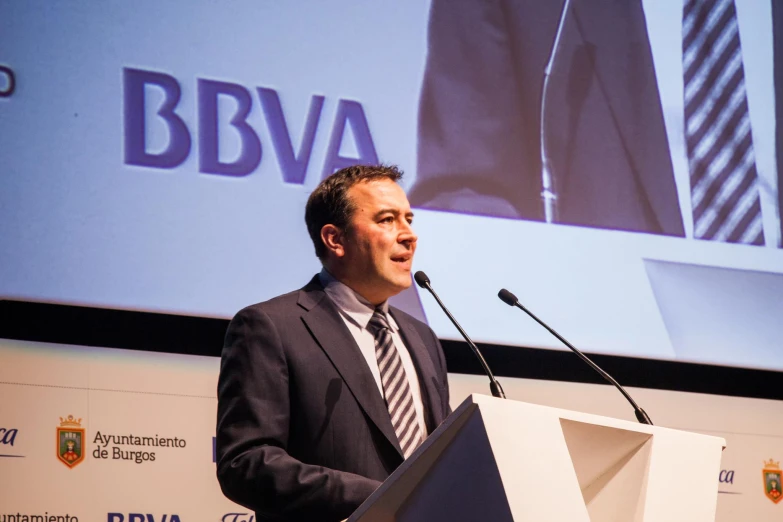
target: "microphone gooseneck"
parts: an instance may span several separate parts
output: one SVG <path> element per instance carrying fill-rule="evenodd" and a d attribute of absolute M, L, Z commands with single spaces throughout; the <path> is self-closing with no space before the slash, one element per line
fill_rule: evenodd
<path fill-rule="evenodd" d="M 565 0 L 562 7 L 554 39 L 544 71 L 539 118 L 540 151 L 542 191 L 540 194 L 544 208 L 545 223 L 554 223 L 558 221 L 557 202 L 558 197 L 546 139 L 547 130 L 546 125 L 547 98 L 551 74 L 559 54 L 561 38 L 570 5 L 570 0 Z"/>
<path fill-rule="evenodd" d="M 640 407 L 637 404 L 624 388 L 610 375 L 602 369 L 584 354 L 520 303 L 516 296 L 506 289 L 501 289 L 498 293 L 498 297 L 506 304 L 519 308 L 547 330 L 571 350 L 595 371 L 619 390 L 634 409 L 635 416 L 640 423 L 653 425 L 653 423 L 645 411 Z"/>
<path fill-rule="evenodd" d="M 494 397 L 506 399 L 505 394 L 500 384 L 495 378 L 479 349 L 462 328 L 442 302 L 431 286 L 430 281 L 426 274 L 421 271 L 417 271 L 414 275 L 414 279 L 419 287 L 426 289 L 430 292 L 444 312 L 454 325 L 473 351 L 490 381 L 490 387 L 491 393 Z"/>

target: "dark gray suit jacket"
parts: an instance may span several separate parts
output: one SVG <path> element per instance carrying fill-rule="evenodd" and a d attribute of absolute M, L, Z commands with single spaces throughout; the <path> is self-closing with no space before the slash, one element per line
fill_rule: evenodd
<path fill-rule="evenodd" d="M 408 197 L 416 207 L 543 221 L 540 149 L 540 117 L 544 71 L 552 48 L 563 0 L 433 0 L 429 26 L 429 47 L 420 105 L 417 179 Z M 564 24 L 558 56 L 548 86 L 545 132 L 558 196 L 558 223 L 680 236 L 685 235 L 641 0 L 574 0 Z M 772 1 L 775 97 L 778 126 L 777 147 L 779 208 L 783 209 L 783 137 L 780 127 L 783 117 L 783 4 Z"/>
<path fill-rule="evenodd" d="M 225 496 L 255 511 L 258 520 L 341 520 L 348 517 L 404 459 L 383 398 L 357 344 L 316 276 L 305 288 L 241 310 L 231 321 L 225 338 L 218 387 L 217 450 L 217 475 Z M 439 341 L 428 326 L 397 309 L 389 307 L 418 371 L 428 431 L 434 430 L 450 412 L 445 360 Z"/>

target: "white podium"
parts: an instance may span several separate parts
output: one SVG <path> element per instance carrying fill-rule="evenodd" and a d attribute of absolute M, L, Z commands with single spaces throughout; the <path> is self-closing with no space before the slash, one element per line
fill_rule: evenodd
<path fill-rule="evenodd" d="M 726 442 L 720 438 L 481 395 L 472 395 L 466 399 L 430 437 L 350 517 L 349 522 L 425 521 L 472 522 L 534 521 L 539 522 L 713 522 L 715 518 L 721 455 Z"/>

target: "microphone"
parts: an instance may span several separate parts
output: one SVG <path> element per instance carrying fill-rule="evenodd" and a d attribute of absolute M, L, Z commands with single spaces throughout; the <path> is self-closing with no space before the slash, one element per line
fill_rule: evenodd
<path fill-rule="evenodd" d="M 539 126 L 542 191 L 540 195 L 544 206 L 545 218 L 545 223 L 553 223 L 557 221 L 557 194 L 554 177 L 552 172 L 546 138 L 546 116 L 548 88 L 552 70 L 559 54 L 561 37 L 570 5 L 570 0 L 565 0 L 561 12 L 554 39 L 547 63 L 544 70 Z"/>
<path fill-rule="evenodd" d="M 554 330 L 542 321 L 520 303 L 515 295 L 506 289 L 501 289 L 498 293 L 498 297 L 508 305 L 517 307 L 522 310 L 557 338 L 607 381 L 615 386 L 623 395 L 632 406 L 636 417 L 639 422 L 645 424 L 654 425 L 650 418 L 644 410 L 638 406 L 628 393 L 617 381 L 571 344 Z"/>
<path fill-rule="evenodd" d="M 490 381 L 490 387 L 491 393 L 494 397 L 506 399 L 506 397 L 500 384 L 495 378 L 479 349 L 462 328 L 442 302 L 431 286 L 428 276 L 423 271 L 417 271 L 414 275 L 414 279 L 419 287 L 423 288 L 429 291 L 468 344 L 478 359 Z"/>

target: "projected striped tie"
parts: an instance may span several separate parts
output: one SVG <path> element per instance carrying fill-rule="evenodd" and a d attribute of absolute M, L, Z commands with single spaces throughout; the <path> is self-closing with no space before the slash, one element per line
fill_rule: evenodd
<path fill-rule="evenodd" d="M 757 175 L 746 93 L 740 41 L 734 0 L 685 0 L 683 12 L 683 50 L 685 135 L 689 162 L 695 238 L 758 245 L 764 245 L 764 238 Z"/>
<path fill-rule="evenodd" d="M 376 348 L 375 352 L 379 368 L 386 403 L 391 417 L 392 423 L 403 453 L 406 458 L 416 449 L 423 439 L 417 418 L 410 386 L 399 354 L 393 342 L 390 327 L 385 316 L 381 310 L 376 309 L 367 328 L 374 334 Z"/>

